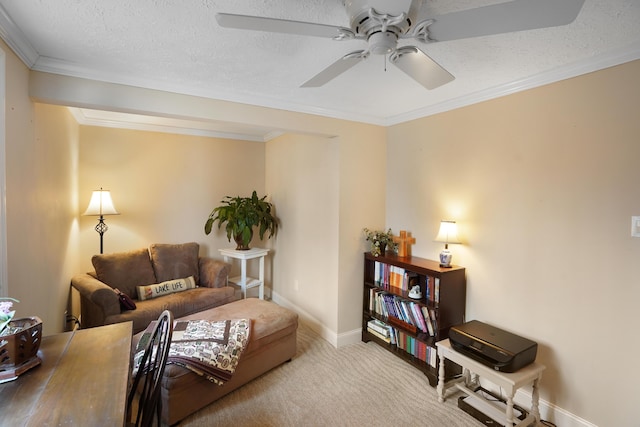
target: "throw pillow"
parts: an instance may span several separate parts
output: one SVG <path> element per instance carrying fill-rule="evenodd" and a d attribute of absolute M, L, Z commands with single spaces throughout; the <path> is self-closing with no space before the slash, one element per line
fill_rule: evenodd
<path fill-rule="evenodd" d="M 195 280 L 193 276 L 188 276 L 190 277 L 175 280 L 171 280 L 156 284 L 137 287 L 137 291 L 138 299 L 141 301 L 173 293 L 195 288 L 196 286 Z"/>
<path fill-rule="evenodd" d="M 181 244 L 151 244 L 149 251 L 153 268 L 157 281 L 160 282 L 193 276 L 196 282 L 199 283 L 199 244 L 194 242 Z"/>
<path fill-rule="evenodd" d="M 92 261 L 98 280 L 108 285 L 113 288 L 117 288 L 129 296 L 136 295 L 136 287 L 155 283 L 158 281 L 155 276 L 149 255 L 148 249 L 140 249 L 131 251 L 111 254 L 93 255 Z"/>

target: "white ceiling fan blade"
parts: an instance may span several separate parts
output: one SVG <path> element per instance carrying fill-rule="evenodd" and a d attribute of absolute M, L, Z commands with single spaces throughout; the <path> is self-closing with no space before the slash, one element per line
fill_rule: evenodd
<path fill-rule="evenodd" d="M 390 62 L 397 66 L 401 70 L 429 90 L 439 87 L 454 80 L 455 77 L 419 49 L 413 46 L 404 46 L 396 50 L 390 57 Z"/>
<path fill-rule="evenodd" d="M 582 8 L 584 0 L 516 0 L 513 1 L 466 10 L 433 17 L 434 22 L 428 27 L 429 38 L 434 41 L 444 41 L 541 28 L 566 25 L 574 21 Z"/>
<path fill-rule="evenodd" d="M 314 23 L 253 16 L 218 13 L 216 19 L 219 25 L 223 27 L 248 30 L 272 32 L 292 34 L 321 37 L 341 39 L 348 38 L 354 38 L 353 33 L 350 29 L 346 28 Z"/>
<path fill-rule="evenodd" d="M 368 52 L 361 50 L 359 51 L 351 52 L 329 66 L 309 80 L 300 86 L 302 87 L 319 87 L 325 84 L 354 66 L 368 56 Z"/>

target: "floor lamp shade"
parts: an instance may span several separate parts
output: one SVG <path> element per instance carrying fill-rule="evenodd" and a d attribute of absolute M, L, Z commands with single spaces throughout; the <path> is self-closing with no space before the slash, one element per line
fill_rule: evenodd
<path fill-rule="evenodd" d="M 98 224 L 96 225 L 95 230 L 100 234 L 100 253 L 103 254 L 103 235 L 109 229 L 104 221 L 104 215 L 120 215 L 115 208 L 109 191 L 101 189 L 99 190 L 93 191 L 89 205 L 83 215 L 88 215 L 99 216 Z"/>
<path fill-rule="evenodd" d="M 118 215 L 119 213 L 115 208 L 109 190 L 104 190 L 100 189 L 100 190 L 93 191 L 91 199 L 87 208 L 83 215 Z"/>
<path fill-rule="evenodd" d="M 445 247 L 443 251 L 439 254 L 440 260 L 440 266 L 447 268 L 451 267 L 451 262 L 452 256 L 448 248 L 449 243 L 453 244 L 457 244 L 461 243 L 458 237 L 456 221 L 452 221 L 442 220 L 440 224 L 440 228 L 438 234 L 435 239 L 436 243 L 437 242 L 445 243 Z"/>

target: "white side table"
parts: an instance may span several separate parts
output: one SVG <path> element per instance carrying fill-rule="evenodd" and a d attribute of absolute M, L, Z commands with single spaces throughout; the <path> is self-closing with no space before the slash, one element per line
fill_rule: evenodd
<path fill-rule="evenodd" d="M 242 289 L 243 298 L 246 298 L 247 290 L 255 287 L 259 287 L 259 298 L 264 300 L 264 260 L 270 249 L 254 248 L 247 250 L 225 249 L 218 249 L 224 258 L 225 262 L 231 262 L 230 259 L 239 259 L 241 262 L 241 274 L 242 275 L 230 278 L 228 280 Z M 247 260 L 255 259 L 259 257 L 259 278 L 247 277 Z"/>
<path fill-rule="evenodd" d="M 539 382 L 545 366 L 534 362 L 513 373 L 499 372 L 456 351 L 452 347 L 448 339 L 436 343 L 438 354 L 440 358 L 439 375 L 437 390 L 440 402 L 444 401 L 444 390 L 453 384 L 470 396 L 478 396 L 467 386 L 476 385 L 478 381 L 478 376 L 486 379 L 504 389 L 507 397 L 506 406 L 506 411 L 499 409 L 506 418 L 506 426 L 529 426 L 535 419 L 536 423 L 540 421 L 539 406 Z M 532 396 L 531 411 L 524 420 L 515 419 L 513 409 L 513 399 L 517 389 L 528 384 L 532 384 Z M 445 384 L 445 358 L 462 366 L 463 370 L 462 384 L 455 380 Z M 495 412 L 497 408 L 494 403 L 486 400 L 479 400 L 482 410 L 485 414 Z"/>

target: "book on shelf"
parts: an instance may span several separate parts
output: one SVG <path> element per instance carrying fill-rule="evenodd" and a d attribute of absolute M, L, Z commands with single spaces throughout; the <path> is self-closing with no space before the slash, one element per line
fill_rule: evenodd
<path fill-rule="evenodd" d="M 403 284 L 404 280 L 405 272 L 404 268 L 396 266 L 389 266 L 390 274 L 390 286 L 397 289 L 403 289 Z"/>
<path fill-rule="evenodd" d="M 437 366 L 437 351 L 436 349 L 432 347 L 428 347 L 428 348 L 430 351 L 428 359 L 428 362 L 431 367 L 436 368 Z"/>
<path fill-rule="evenodd" d="M 388 338 L 390 334 L 389 329 L 389 325 L 386 324 L 376 319 L 371 319 L 367 324 L 369 329 L 372 329 L 384 336 Z"/>
<path fill-rule="evenodd" d="M 423 332 L 428 333 L 428 329 L 421 309 L 421 306 L 411 301 L 410 305 L 416 319 L 416 321 L 420 324 L 418 325 L 417 325 Z"/>
<path fill-rule="evenodd" d="M 406 310 L 405 312 L 404 302 L 399 299 L 395 297 L 394 298 L 394 303 L 398 316 L 395 316 L 398 318 L 403 321 L 403 322 L 408 323 L 413 325 L 407 317 Z"/>
<path fill-rule="evenodd" d="M 397 330 L 393 327 L 389 325 L 388 329 L 389 329 L 390 344 L 396 345 L 397 343 Z"/>
<path fill-rule="evenodd" d="M 428 308 L 422 305 L 421 309 L 426 326 L 427 327 L 427 331 L 430 336 L 434 336 L 436 334 L 435 333 L 433 325 Z"/>
<path fill-rule="evenodd" d="M 433 325 L 434 331 L 434 335 L 438 330 L 437 317 L 436 313 L 434 309 L 429 309 L 430 319 L 431 317 L 431 322 Z"/>
<path fill-rule="evenodd" d="M 379 315 L 380 314 L 386 317 L 395 315 L 395 311 L 391 304 L 390 295 L 386 292 L 382 292 L 378 295 L 380 307 Z"/>
<path fill-rule="evenodd" d="M 435 282 L 434 278 L 430 276 L 426 276 L 425 278 L 425 282 L 426 298 L 428 301 L 434 301 L 433 296 L 434 298 L 434 284 Z"/>
<path fill-rule="evenodd" d="M 369 333 L 386 342 L 390 344 L 391 340 L 389 336 L 385 336 L 381 334 L 377 331 L 368 327 L 367 330 Z"/>
<path fill-rule="evenodd" d="M 386 308 L 386 303 L 384 299 L 384 291 L 377 289 L 372 288 L 369 292 L 369 309 L 374 312 L 384 317 L 388 315 Z"/>
<path fill-rule="evenodd" d="M 418 325 L 409 306 L 410 302 L 403 300 L 400 301 L 404 315 L 404 320 L 408 323 L 414 326 L 418 327 Z"/>

